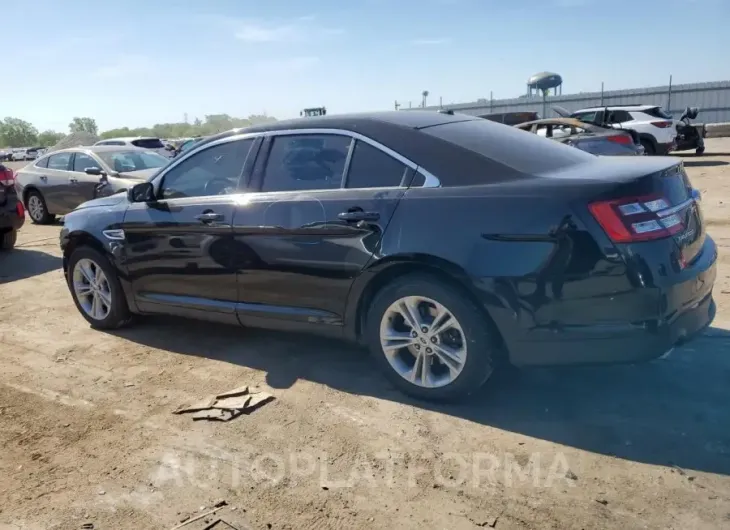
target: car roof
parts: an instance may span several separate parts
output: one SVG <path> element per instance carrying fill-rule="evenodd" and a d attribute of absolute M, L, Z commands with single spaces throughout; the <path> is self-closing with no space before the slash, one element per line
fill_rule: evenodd
<path fill-rule="evenodd" d="M 101 142 L 110 141 L 126 141 L 141 140 L 145 140 L 149 139 L 154 140 L 159 139 L 158 137 L 146 136 L 133 136 L 131 137 L 120 137 L 108 138 L 101 140 L 97 143 Z"/>
<path fill-rule="evenodd" d="M 296 129 L 340 129 L 356 131 L 363 127 L 370 129 L 380 126 L 386 126 L 416 130 L 443 124 L 474 120 L 482 120 L 479 117 L 456 113 L 442 113 L 435 111 L 390 111 L 306 117 L 280 121 L 234 129 L 202 138 L 199 147 L 203 146 L 209 143 L 232 135 Z"/>
<path fill-rule="evenodd" d="M 642 111 L 657 108 L 662 105 L 622 105 L 612 106 L 608 106 L 603 106 L 587 108 L 578 110 L 573 112 L 573 114 L 580 112 L 586 112 L 597 111 L 606 109 L 611 110 Z"/>
<path fill-rule="evenodd" d="M 80 146 L 62 149 L 55 151 L 49 154 L 54 154 L 66 152 L 70 152 L 83 151 L 93 153 L 95 153 L 125 151 L 150 151 L 147 149 L 141 148 L 134 146 L 121 146 L 105 145 L 99 146 L 96 145 L 92 146 Z"/>

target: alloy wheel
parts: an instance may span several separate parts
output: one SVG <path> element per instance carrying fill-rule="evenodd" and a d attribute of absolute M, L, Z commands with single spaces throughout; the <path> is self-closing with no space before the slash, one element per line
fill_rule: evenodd
<path fill-rule="evenodd" d="M 110 313 L 112 306 L 112 295 L 109 282 L 103 270 L 97 263 L 90 259 L 85 258 L 80 260 L 75 264 L 72 275 L 73 288 L 80 306 L 90 318 L 100 321 L 105 319 Z"/>
<path fill-rule="evenodd" d="M 34 194 L 29 197 L 28 202 L 28 210 L 29 214 L 33 220 L 39 222 L 43 220 L 45 213 L 44 206 L 40 197 Z"/>
<path fill-rule="evenodd" d="M 453 382 L 461 373 L 465 364 L 467 355 L 467 341 L 460 323 L 446 307 L 430 298 L 414 296 L 407 296 L 397 300 L 389 306 L 382 318 L 380 328 L 380 339 L 382 350 L 391 367 L 404 379 L 417 386 L 427 388 L 443 387 Z"/>

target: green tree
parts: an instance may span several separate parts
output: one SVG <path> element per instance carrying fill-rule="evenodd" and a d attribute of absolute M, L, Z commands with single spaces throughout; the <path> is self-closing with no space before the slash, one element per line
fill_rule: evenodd
<path fill-rule="evenodd" d="M 65 134 L 50 130 L 42 131 L 38 136 L 38 143 L 40 146 L 49 147 L 53 146 L 66 136 Z"/>
<path fill-rule="evenodd" d="M 30 147 L 36 145 L 38 138 L 38 130 L 30 123 L 18 118 L 7 117 L 0 122 L 0 145 L 11 147 Z"/>
<path fill-rule="evenodd" d="M 74 117 L 72 121 L 69 125 L 70 133 L 79 132 L 87 132 L 94 135 L 98 135 L 98 128 L 96 123 L 93 118 L 85 117 Z"/>

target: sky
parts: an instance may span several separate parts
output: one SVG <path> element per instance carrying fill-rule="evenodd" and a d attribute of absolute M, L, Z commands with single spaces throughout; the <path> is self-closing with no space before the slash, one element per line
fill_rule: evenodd
<path fill-rule="evenodd" d="M 196 0 L 40 0 L 34 1 L 2 0 L 0 116 L 20 117 L 39 128 L 66 132 L 73 116 L 95 117 L 101 131 L 123 126 L 138 127 L 223 113 L 238 117 L 264 113 L 280 119 L 295 117 L 306 107 L 326 106 L 329 113 L 393 109 L 395 103 L 419 105 L 422 91 L 429 90 L 429 103 L 463 103 L 493 95 L 495 99 L 520 96 L 530 75 L 547 70 L 562 74 L 565 94 L 606 89 L 667 85 L 670 73 L 675 84 L 730 79 L 730 0 Z"/>

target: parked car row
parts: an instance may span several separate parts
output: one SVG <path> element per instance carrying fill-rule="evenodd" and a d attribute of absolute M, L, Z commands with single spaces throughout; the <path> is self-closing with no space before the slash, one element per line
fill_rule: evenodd
<path fill-rule="evenodd" d="M 42 180 L 88 176 L 89 165 L 75 166 L 86 157 L 108 174 L 117 168 L 106 160 L 113 147 L 71 150 L 52 154 L 18 173 L 16 187 L 32 211 L 42 205 L 46 216 L 30 213 L 33 220 L 67 211 L 60 236 L 64 271 L 71 296 L 81 315 L 95 328 L 108 329 L 128 324 L 134 315 L 169 314 L 239 325 L 313 332 L 348 339 L 368 346 L 375 360 L 394 385 L 415 398 L 452 399 L 476 391 L 505 361 L 518 366 L 625 362 L 654 359 L 699 333 L 713 321 L 717 249 L 702 220 L 700 195 L 691 184 L 680 160 L 664 157 L 595 156 L 547 137 L 472 116 L 422 111 L 340 116 L 319 116 L 240 129 L 205 138 L 123 192 L 75 205 L 73 185 L 59 190 Z M 606 133 L 571 123 L 586 138 L 604 138 Z M 552 135 L 565 130 L 551 126 Z"/>
<path fill-rule="evenodd" d="M 148 178 L 160 168 L 168 163 L 169 159 L 156 152 L 132 146 L 112 144 L 59 150 L 42 157 L 17 172 L 15 177 L 18 194 L 27 208 L 29 216 L 33 222 L 43 224 L 53 221 L 56 215 L 64 215 L 88 200 L 125 191 L 135 184 Z"/>

